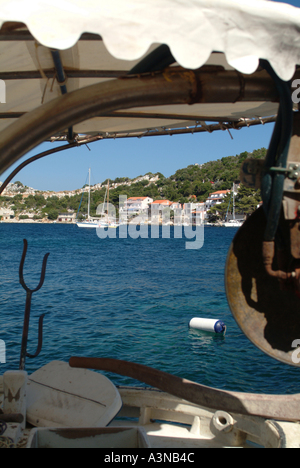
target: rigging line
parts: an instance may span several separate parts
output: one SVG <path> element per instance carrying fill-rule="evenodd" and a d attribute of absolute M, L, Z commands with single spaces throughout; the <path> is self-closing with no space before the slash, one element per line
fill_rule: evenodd
<path fill-rule="evenodd" d="M 6 179 L 3 183 L 0 188 L 0 195 L 1 195 L 7 186 L 16 175 L 25 167 L 31 163 L 48 155 L 53 154 L 79 145 L 75 143 L 70 143 L 72 144 L 63 145 L 57 148 L 51 149 L 34 156 L 25 161 L 16 168 Z"/>
<path fill-rule="evenodd" d="M 83 190 L 82 194 L 78 210 L 76 216 L 76 220 L 77 222 L 79 212 L 80 210 L 81 205 L 83 197 L 83 196 L 85 192 Z M 84 186 L 84 188 L 87 184 L 88 179 L 89 175 L 88 173 L 86 179 Z"/>
<path fill-rule="evenodd" d="M 232 196 L 232 192 L 230 192 L 230 198 L 229 203 L 227 209 L 225 220 L 227 221 L 228 213 L 231 201 Z"/>
<path fill-rule="evenodd" d="M 107 183 L 106 190 L 103 204 L 102 211 L 101 215 L 104 216 L 105 203 L 107 195 L 108 188 L 108 184 Z M 107 212 L 108 210 L 108 205 L 107 207 Z"/>
<path fill-rule="evenodd" d="M 76 147 L 79 147 L 87 143 L 92 143 L 98 141 L 103 137 L 93 137 L 89 139 L 81 141 L 77 141 L 48 150 L 38 154 L 28 159 L 19 165 L 6 179 L 0 187 L 0 196 L 7 186 L 16 175 L 25 167 L 31 163 L 44 157 L 53 154 Z"/>

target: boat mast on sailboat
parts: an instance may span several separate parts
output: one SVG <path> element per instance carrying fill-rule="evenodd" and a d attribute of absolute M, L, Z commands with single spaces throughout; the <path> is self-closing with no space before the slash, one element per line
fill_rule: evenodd
<path fill-rule="evenodd" d="M 89 167 L 89 184 L 88 199 L 88 215 L 87 220 L 90 221 L 90 177 L 91 171 Z"/>
<path fill-rule="evenodd" d="M 89 176 L 88 181 L 88 205 L 87 218 L 85 221 L 79 222 L 76 223 L 78 227 L 83 228 L 94 228 L 98 226 L 98 221 L 94 221 L 91 217 L 90 215 L 91 195 L 91 170 L 89 167 L 89 171 L 88 176 Z"/>
<path fill-rule="evenodd" d="M 228 221 L 228 212 L 231 200 L 231 197 L 230 199 L 226 215 L 226 219 L 224 224 L 222 225 L 225 227 L 240 227 L 243 223 L 242 221 L 236 220 L 235 213 L 235 183 L 233 183 L 232 193 L 233 205 L 232 216 L 232 220 Z"/>

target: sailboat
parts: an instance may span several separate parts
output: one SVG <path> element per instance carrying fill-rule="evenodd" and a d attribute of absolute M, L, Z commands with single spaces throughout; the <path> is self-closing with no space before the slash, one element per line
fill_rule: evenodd
<path fill-rule="evenodd" d="M 90 181 L 90 168 L 89 170 L 89 183 L 88 188 L 89 186 L 88 195 L 88 213 L 87 218 L 85 221 L 79 222 L 76 223 L 78 227 L 83 228 L 116 228 L 120 225 L 115 222 L 116 221 L 111 221 L 109 218 L 109 212 L 108 208 L 109 204 L 109 179 L 104 200 L 103 207 L 101 215 L 103 218 L 104 214 L 104 209 L 106 197 L 107 195 L 107 220 L 103 222 L 103 219 L 95 219 L 91 218 L 90 213 L 90 186 L 91 188 Z"/>
<path fill-rule="evenodd" d="M 235 184 L 233 184 L 232 194 L 233 196 L 233 210 L 232 215 L 233 213 L 233 219 L 228 221 L 227 222 L 228 209 L 226 215 L 226 220 L 223 224 L 224 227 L 233 227 L 238 228 L 242 226 L 243 222 L 235 219 Z M 231 202 L 231 199 L 230 200 Z M 229 203 L 230 205 L 230 202 Z M 229 209 L 229 206 L 228 207 Z"/>
<path fill-rule="evenodd" d="M 97 228 L 99 224 L 99 221 L 94 221 L 90 216 L 90 186 L 91 188 L 90 182 L 91 170 L 89 167 L 89 182 L 88 189 L 89 187 L 88 194 L 88 212 L 87 219 L 81 222 L 78 222 L 76 223 L 79 228 Z"/>
<path fill-rule="evenodd" d="M 105 227 L 112 228 L 116 228 L 120 225 L 116 223 L 116 220 L 110 220 L 109 217 L 109 180 L 108 178 L 107 191 L 107 219 L 106 223 L 105 223 L 101 221 L 98 223 L 98 227 Z M 105 198 L 104 200 L 104 206 L 105 204 Z M 106 199 L 106 196 L 105 197 Z"/>

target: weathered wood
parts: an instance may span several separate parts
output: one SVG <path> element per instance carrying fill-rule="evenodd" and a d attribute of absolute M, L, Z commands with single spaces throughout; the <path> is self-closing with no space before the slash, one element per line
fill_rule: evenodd
<path fill-rule="evenodd" d="M 300 420 L 300 395 L 272 395 L 231 392 L 212 388 L 142 365 L 121 360 L 105 358 L 88 358 L 72 357 L 69 361 L 70 367 L 85 368 L 106 371 L 133 378 L 153 387 L 190 402 L 207 408 L 226 411 L 230 413 L 259 416 L 264 418 L 291 421 L 296 421 Z"/>
<path fill-rule="evenodd" d="M 24 416 L 20 413 L 12 413 L 10 414 L 0 414 L 0 421 L 3 421 L 9 423 L 22 423 L 24 420 Z"/>

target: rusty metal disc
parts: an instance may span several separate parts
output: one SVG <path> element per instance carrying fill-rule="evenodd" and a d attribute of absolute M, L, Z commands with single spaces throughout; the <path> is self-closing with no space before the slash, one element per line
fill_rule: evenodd
<path fill-rule="evenodd" d="M 300 299 L 294 292 L 281 290 L 278 279 L 268 275 L 265 270 L 262 257 L 262 251 L 263 237 L 266 224 L 264 212 L 261 207 L 244 223 L 237 233 L 231 245 L 227 258 L 225 274 L 225 283 L 228 302 L 232 313 L 238 325 L 251 342 L 268 355 L 280 361 L 293 366 L 300 367 L 300 350 L 294 340 L 300 340 Z"/>

